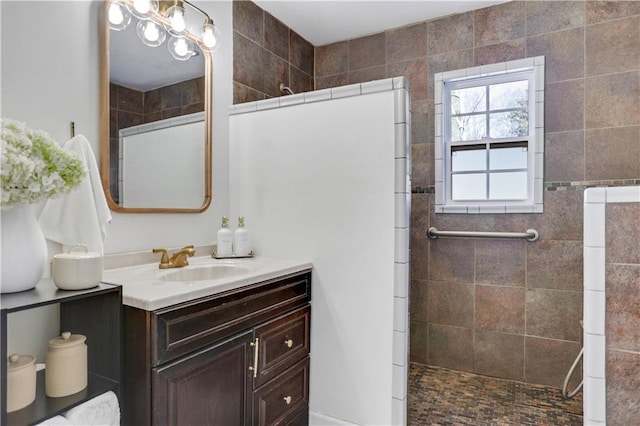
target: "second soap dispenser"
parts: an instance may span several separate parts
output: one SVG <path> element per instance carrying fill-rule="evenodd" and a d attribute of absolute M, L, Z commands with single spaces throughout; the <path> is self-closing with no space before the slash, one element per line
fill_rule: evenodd
<path fill-rule="evenodd" d="M 218 230 L 216 244 L 217 244 L 216 253 L 217 257 L 228 257 L 233 255 L 233 233 L 228 227 L 229 218 L 223 216 L 221 228 Z"/>
<path fill-rule="evenodd" d="M 238 226 L 234 233 L 234 250 L 236 256 L 249 256 L 251 253 L 251 247 L 249 231 L 245 228 L 244 217 L 240 216 L 238 219 Z"/>

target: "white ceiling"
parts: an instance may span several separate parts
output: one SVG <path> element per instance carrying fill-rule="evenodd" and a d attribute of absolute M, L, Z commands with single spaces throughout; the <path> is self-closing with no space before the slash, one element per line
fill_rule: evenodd
<path fill-rule="evenodd" d="M 451 0 L 351 0 L 347 1 L 325 0 L 252 0 L 259 6 L 277 18 L 314 45 L 319 46 L 381 32 L 381 31 L 456 13 L 460 13 L 510 1 L 508 0 L 469 0 L 465 1 Z"/>

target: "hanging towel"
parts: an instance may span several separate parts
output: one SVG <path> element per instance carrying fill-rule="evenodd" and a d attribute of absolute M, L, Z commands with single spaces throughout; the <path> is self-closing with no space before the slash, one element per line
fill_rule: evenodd
<path fill-rule="evenodd" d="M 91 426 L 120 426 L 120 410 L 117 397 L 114 392 L 109 391 L 65 412 L 63 416 L 74 425 Z"/>
<path fill-rule="evenodd" d="M 48 419 L 41 423 L 37 424 L 37 426 L 74 426 L 67 418 L 58 415 Z"/>
<path fill-rule="evenodd" d="M 65 249 L 79 243 L 87 245 L 89 251 L 104 254 L 103 245 L 106 234 L 106 225 L 111 219 L 111 214 L 104 193 L 94 153 L 87 139 L 82 135 L 77 135 L 62 146 L 64 150 L 78 153 L 85 165 L 87 173 L 81 184 L 69 193 L 47 200 L 39 219 L 39 223 L 46 239 L 64 244 Z"/>

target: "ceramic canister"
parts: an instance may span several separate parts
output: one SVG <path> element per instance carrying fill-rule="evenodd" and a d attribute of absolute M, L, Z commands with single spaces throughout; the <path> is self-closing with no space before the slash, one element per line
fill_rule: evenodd
<path fill-rule="evenodd" d="M 68 253 L 61 253 L 53 256 L 52 265 L 52 277 L 55 285 L 62 290 L 77 290 L 91 288 L 97 286 L 102 279 L 103 267 L 103 256 L 98 253 L 89 252 L 87 246 L 82 244 L 77 244 L 72 247 Z"/>
<path fill-rule="evenodd" d="M 61 397 L 70 395 L 78 392 L 84 389 L 87 385 L 87 347 L 85 343 L 86 336 L 78 334 L 74 335 L 68 332 L 63 332 L 61 336 L 49 340 L 46 358 L 45 379 L 45 391 L 47 396 L 52 397 Z"/>
<path fill-rule="evenodd" d="M 25 407 L 32 403 L 35 399 L 36 391 L 36 374 L 35 357 L 28 355 L 23 355 L 13 354 L 8 357 L 7 370 L 7 412 L 11 412 L 16 411 Z"/>

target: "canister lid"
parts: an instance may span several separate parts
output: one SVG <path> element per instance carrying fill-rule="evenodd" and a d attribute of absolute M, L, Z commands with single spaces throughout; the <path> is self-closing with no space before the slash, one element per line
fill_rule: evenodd
<path fill-rule="evenodd" d="M 57 348 L 72 347 L 81 344 L 86 341 L 86 336 L 79 334 L 71 334 L 71 332 L 65 331 L 59 336 L 48 341 L 49 347 Z"/>
<path fill-rule="evenodd" d="M 35 364 L 35 357 L 30 355 L 11 354 L 8 358 L 7 363 L 7 368 L 8 372 L 16 371 L 31 365 Z"/>
<path fill-rule="evenodd" d="M 103 257 L 98 253 L 94 252 L 89 252 L 87 246 L 83 244 L 76 244 L 70 248 L 69 252 L 56 254 L 52 257 L 55 259 L 76 259 L 74 260 L 87 259 L 99 258 Z"/>

